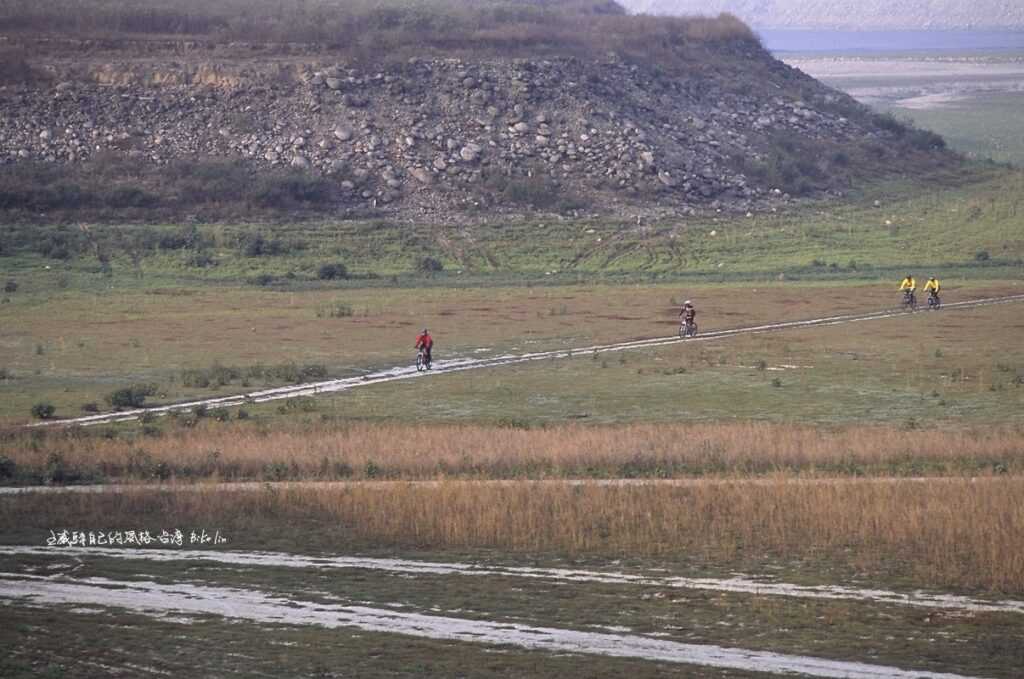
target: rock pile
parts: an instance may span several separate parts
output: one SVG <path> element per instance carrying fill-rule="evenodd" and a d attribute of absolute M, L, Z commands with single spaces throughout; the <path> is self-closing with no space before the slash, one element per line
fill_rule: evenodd
<path fill-rule="evenodd" d="M 509 183 L 522 182 L 579 198 L 597 210 L 655 203 L 683 211 L 706 205 L 744 211 L 780 198 L 779 192 L 744 175 L 744 162 L 766 159 L 779 132 L 841 144 L 887 134 L 839 114 L 846 97 L 766 56 L 759 62 L 763 78 L 698 71 L 681 78 L 610 56 L 599 62 L 575 59 L 503 60 L 415 59 L 372 72 L 343 64 L 310 64 L 286 70 L 275 64 L 250 64 L 229 74 L 217 63 L 185 67 L 174 65 L 105 65 L 71 75 L 51 67 L 51 82 L 0 87 L 0 164 L 27 161 L 76 164 L 98 153 L 121 153 L 158 165 L 189 157 L 241 158 L 254 168 L 291 167 L 326 175 L 336 180 L 340 203 L 441 214 L 454 208 L 502 208 Z"/>

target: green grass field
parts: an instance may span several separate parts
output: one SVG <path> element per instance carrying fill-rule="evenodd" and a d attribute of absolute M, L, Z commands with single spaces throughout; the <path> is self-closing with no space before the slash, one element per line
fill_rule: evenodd
<path fill-rule="evenodd" d="M 219 265 L 198 269 L 186 265 L 192 249 L 113 250 L 102 262 L 93 254 L 134 228 L 154 242 L 175 229 L 154 227 L 95 227 L 79 253 L 59 261 L 31 251 L 32 238 L 56 238 L 57 227 L 5 226 L 1 279 L 12 282 L 0 305 L 0 417 L 23 422 L 34 404 L 49 400 L 65 418 L 91 403 L 104 410 L 104 396 L 136 382 L 156 385 L 153 403 L 300 381 L 308 377 L 347 376 L 408 361 L 414 336 L 424 325 L 435 330 L 441 356 L 472 356 L 489 351 L 531 351 L 672 334 L 677 306 L 687 297 L 699 298 L 706 329 L 825 315 L 834 310 L 871 310 L 891 305 L 894 284 L 908 268 L 922 278 L 937 273 L 960 300 L 994 291 L 1014 292 L 1024 270 L 1024 173 L 974 169 L 974 182 L 912 192 L 913 185 L 878 187 L 839 206 L 809 205 L 790 213 L 644 226 L 604 223 L 482 225 L 449 230 L 391 224 L 304 224 L 275 228 L 275 237 L 292 246 L 285 254 L 248 256 L 236 244 L 245 227 L 201 226 L 207 255 Z M 628 372 L 637 391 L 652 395 L 633 410 L 608 413 L 620 394 L 608 393 L 608 405 L 579 403 L 551 408 L 546 398 L 522 399 L 531 387 L 501 387 L 518 395 L 477 401 L 476 383 L 491 381 L 490 375 L 452 378 L 451 402 L 426 416 L 417 407 L 379 408 L 372 393 L 343 398 L 337 414 L 382 417 L 500 418 L 515 412 L 618 419 L 675 417 L 680 412 L 665 407 L 670 380 L 656 378 L 662 361 L 688 367 L 691 387 L 704 379 L 691 362 L 669 354 L 605 359 L 586 366 L 612 364 L 593 373 L 617 385 Z M 714 350 L 725 369 L 705 377 L 721 387 L 729 416 L 806 417 L 818 422 L 864 417 L 875 388 L 887 388 L 894 376 L 880 359 L 874 366 L 885 378 L 845 408 L 799 407 L 759 409 L 740 366 L 745 360 L 787 363 L 779 350 L 750 348 L 742 341 Z M 494 384 L 530 373 L 559 393 L 558 382 L 574 383 L 579 360 L 550 370 L 531 368 L 509 373 Z M 963 372 L 986 376 L 999 361 L 1015 368 L 1016 355 L 995 357 L 996 350 L 975 355 Z M 1013 324 L 999 325 L 1013 310 L 1000 310 L 982 335 L 1012 348 Z M 317 280 L 317 267 L 324 261 L 342 261 L 355 276 L 341 281 Z M 441 273 L 414 273 L 415 262 L 429 256 L 445 264 Z M 710 405 L 689 410 L 693 417 L 711 417 L 717 408 Z M 986 406 L 965 406 L 966 412 L 984 416 Z M 274 278 L 256 285 L 251 280 L 261 272 Z M 214 374 L 221 367 L 237 368 L 233 375 Z M 813 351 L 803 362 L 823 365 Z M 458 398 L 485 404 L 468 409 Z M 932 391 L 922 378 L 913 388 Z M 763 399 L 775 403 L 777 392 L 770 390 Z M 784 381 L 803 380 L 793 370 Z M 810 334 L 787 342 L 804 343 Z"/>
<path fill-rule="evenodd" d="M 339 303 L 336 292 L 285 293 L 233 288 L 174 295 L 145 291 L 91 298 L 81 293 L 62 293 L 43 305 L 18 304 L 19 324 L 5 328 L 3 339 L 8 348 L 1 413 L 11 421 L 26 421 L 33 404 L 48 400 L 63 417 L 78 415 L 87 403 L 108 411 L 105 395 L 136 382 L 156 385 L 150 404 L 255 390 L 265 385 L 361 374 L 365 370 L 409 363 L 413 340 L 423 325 L 434 329 L 438 358 L 465 358 L 575 347 L 674 334 L 683 295 L 699 300 L 704 330 L 888 308 L 896 304 L 893 280 L 871 285 L 772 282 L 710 286 L 654 285 L 444 289 L 372 289 L 349 292 L 339 298 L 358 311 L 347 318 L 317 318 L 317 305 Z M 523 366 L 434 376 L 430 381 L 375 386 L 313 401 L 312 407 L 324 416 L 356 419 L 556 422 L 571 417 L 600 421 L 747 418 L 829 423 L 961 418 L 997 421 L 1018 409 L 1024 355 L 1015 339 L 1024 320 L 1020 304 L 835 327 L 800 330 L 655 349 L 576 357 Z M 947 280 L 947 302 L 1020 292 L 1020 283 Z M 252 409 L 253 413 L 297 412 L 289 405 L 273 404 Z"/>
<path fill-rule="evenodd" d="M 891 107 L 887 109 L 901 119 L 911 119 L 916 126 L 936 132 L 943 136 L 950 147 L 973 159 L 982 160 L 989 159 L 1002 163 L 1011 163 L 1017 166 L 1024 165 L 1024 121 L 1019 113 L 1024 105 L 1024 94 L 1012 92 L 971 95 L 962 100 L 929 109 L 910 109 L 899 107 Z"/>
<path fill-rule="evenodd" d="M 383 385 L 323 399 L 316 407 L 326 417 L 434 421 L 439 420 L 538 423 L 580 419 L 597 422 L 745 420 L 756 419 L 818 423 L 824 425 L 860 423 L 932 423 L 937 421 L 984 422 L 1019 421 L 1024 404 L 1024 350 L 1014 338 L 1024 324 L 1024 308 L 1005 308 L 866 323 L 855 326 L 789 332 L 724 340 L 700 345 L 677 345 L 662 349 L 576 357 L 527 366 L 436 376 L 432 382 Z M 806 292 L 828 295 L 828 289 Z"/>

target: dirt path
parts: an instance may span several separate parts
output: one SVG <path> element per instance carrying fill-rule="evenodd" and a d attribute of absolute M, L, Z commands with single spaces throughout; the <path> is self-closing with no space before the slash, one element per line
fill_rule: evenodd
<path fill-rule="evenodd" d="M 70 548 L 58 547 L 0 546 L 0 555 L 29 556 L 105 557 L 154 562 L 195 561 L 252 568 L 362 569 L 407 575 L 453 575 L 524 578 L 566 583 L 594 583 L 662 587 L 668 589 L 684 589 L 820 600 L 847 600 L 935 609 L 1024 614 L 1024 600 L 983 600 L 964 596 L 928 593 L 921 591 L 901 592 L 828 585 L 812 586 L 783 583 L 764 578 L 734 577 L 725 579 L 673 577 L 632 573 L 554 568 L 512 567 L 454 562 L 432 562 L 391 558 L 373 558 L 338 556 L 311 556 L 278 552 L 264 552 L 174 549 Z"/>
<path fill-rule="evenodd" d="M 73 425 L 84 426 L 134 420 L 145 414 L 152 415 L 191 411 L 198 407 L 221 408 L 346 391 L 359 387 L 461 371 L 500 367 L 536 361 L 570 357 L 574 355 L 587 355 L 659 347 L 683 342 L 690 343 L 720 340 L 736 336 L 886 319 L 909 315 L 899 310 L 887 309 L 870 313 L 841 315 L 728 329 L 704 333 L 696 337 L 683 340 L 675 336 L 523 354 L 512 354 L 486 358 L 461 358 L 435 361 L 435 370 L 429 373 L 416 372 L 415 366 L 401 366 L 361 376 L 269 389 L 238 395 L 197 400 L 169 405 L 36 423 L 31 427 L 44 427 Z M 973 300 L 942 305 L 945 312 L 998 304 L 1024 302 L 1024 294 Z"/>
<path fill-rule="evenodd" d="M 68 579 L 0 574 L 0 599 L 28 601 L 32 605 L 67 605 L 115 607 L 169 620 L 182 615 L 214 615 L 233 620 L 279 625 L 314 625 L 331 629 L 354 628 L 371 632 L 397 634 L 430 639 L 516 647 L 540 651 L 611 656 L 729 669 L 843 679 L 966 679 L 963 675 L 901 669 L 887 666 L 701 644 L 689 644 L 638 635 L 603 633 L 405 612 L 393 609 L 292 600 L 251 589 L 223 588 L 182 583 L 169 585 L 146 581 L 122 581 L 99 578 Z"/>

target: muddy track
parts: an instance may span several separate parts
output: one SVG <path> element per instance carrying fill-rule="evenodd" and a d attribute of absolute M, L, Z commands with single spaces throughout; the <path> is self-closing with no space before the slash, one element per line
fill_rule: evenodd
<path fill-rule="evenodd" d="M 704 644 L 687 643 L 641 635 L 598 632 L 453 617 L 448 615 L 408 612 L 394 608 L 298 600 L 259 590 L 183 583 L 165 584 L 143 580 L 115 580 L 98 577 L 81 578 L 47 577 L 1 573 L 0 578 L 0 599 L 35 606 L 73 605 L 124 609 L 166 620 L 182 616 L 213 615 L 227 620 L 260 624 L 312 626 L 401 635 L 476 644 L 510 646 L 529 650 L 640 659 L 726 669 L 841 679 L 966 679 L 963 674 L 910 670 L 890 666 Z"/>
<path fill-rule="evenodd" d="M 428 576 L 504 577 L 546 581 L 560 584 L 585 583 L 691 590 L 815 600 L 841 600 L 921 608 L 983 612 L 1024 614 L 1024 601 L 986 599 L 916 590 L 903 592 L 836 585 L 803 585 L 776 581 L 771 578 L 735 575 L 729 578 L 702 578 L 667 576 L 662 573 L 628 572 L 558 568 L 524 567 L 468 562 L 435 562 L 409 559 L 348 556 L 307 555 L 279 552 L 181 549 L 149 549 L 106 547 L 46 547 L 11 545 L 0 547 L 0 555 L 49 557 L 64 556 L 75 558 L 105 557 L 145 562 L 198 562 L 246 568 L 276 568 L 377 571 L 411 577 Z"/>
<path fill-rule="evenodd" d="M 887 319 L 913 315 L 897 309 L 887 309 L 861 314 L 850 314 L 733 328 L 707 332 L 696 337 L 683 340 L 676 336 L 662 337 L 521 354 L 508 354 L 485 358 L 460 358 L 434 361 L 435 370 L 429 373 L 418 373 L 413 365 L 400 366 L 357 377 L 337 379 L 262 390 L 238 395 L 195 400 L 173 404 L 75 418 L 34 423 L 30 427 L 85 426 L 134 420 L 143 415 L 162 415 L 172 412 L 188 412 L 198 407 L 221 408 L 341 392 L 359 387 L 453 372 L 500 367 L 542 360 L 552 360 L 574 356 L 652 348 L 680 343 L 705 342 L 726 339 L 737 336 Z M 1024 294 L 972 300 L 942 305 L 942 312 L 970 309 L 985 306 L 1024 302 Z"/>

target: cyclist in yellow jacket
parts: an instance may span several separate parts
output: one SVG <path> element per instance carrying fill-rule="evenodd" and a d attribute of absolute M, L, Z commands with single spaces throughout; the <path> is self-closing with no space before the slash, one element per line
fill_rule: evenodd
<path fill-rule="evenodd" d="M 904 292 L 905 300 L 909 301 L 911 308 L 916 307 L 916 299 L 915 295 L 916 287 L 916 282 L 912 275 L 908 273 L 901 283 L 899 290 Z"/>
<path fill-rule="evenodd" d="M 939 298 L 940 286 L 941 288 L 939 281 L 932 275 L 926 283 L 924 290 L 929 296 L 929 307 L 936 308 L 939 306 L 940 302 Z"/>

